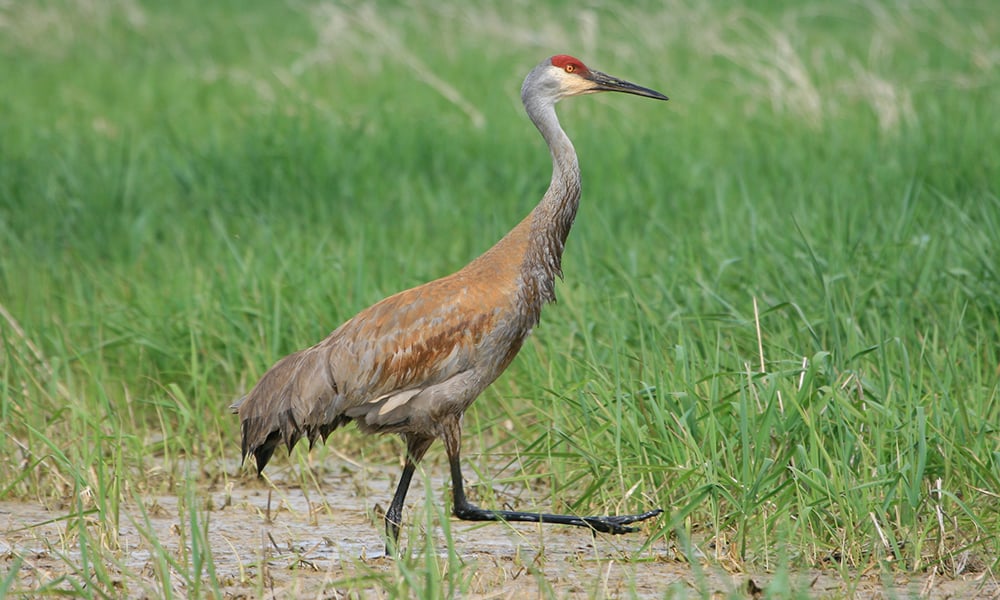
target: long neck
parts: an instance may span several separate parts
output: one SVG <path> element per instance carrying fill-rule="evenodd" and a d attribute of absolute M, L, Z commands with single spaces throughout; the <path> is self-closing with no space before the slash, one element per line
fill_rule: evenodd
<path fill-rule="evenodd" d="M 527 112 L 549 146 L 553 163 L 553 173 L 549 188 L 530 216 L 531 228 L 528 247 L 522 266 L 522 276 L 540 303 L 555 301 L 554 286 L 556 276 L 562 277 L 561 260 L 566 240 L 577 212 L 581 190 L 580 173 L 575 149 L 560 125 L 552 102 L 528 98 L 524 101 Z"/>

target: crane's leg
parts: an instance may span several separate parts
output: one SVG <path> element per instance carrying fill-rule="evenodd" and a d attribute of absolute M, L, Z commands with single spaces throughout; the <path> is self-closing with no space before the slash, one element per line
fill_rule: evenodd
<path fill-rule="evenodd" d="M 407 445 L 405 465 L 397 486 L 394 496 L 388 509 L 385 514 L 386 538 L 386 556 L 393 556 L 397 547 L 403 506 L 416 466 L 426 452 L 433 441 L 434 437 L 419 436 L 411 434 L 403 434 L 403 438 Z"/>
<path fill-rule="evenodd" d="M 593 531 L 614 534 L 623 534 L 638 531 L 637 527 L 628 527 L 629 524 L 646 520 L 662 513 L 661 508 L 634 515 L 577 517 L 572 515 L 567 515 L 499 510 L 486 510 L 469 503 L 465 496 L 460 465 L 460 447 L 461 425 L 457 418 L 445 424 L 443 436 L 449 460 L 452 480 L 454 513 L 459 519 L 477 521 L 518 521 L 563 524 L 589 528 Z"/>

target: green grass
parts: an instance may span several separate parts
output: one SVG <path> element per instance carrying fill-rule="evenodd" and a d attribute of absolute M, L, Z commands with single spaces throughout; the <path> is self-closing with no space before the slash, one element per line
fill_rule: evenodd
<path fill-rule="evenodd" d="M 29 584 L 14 576 L 31 559 L 12 547 L 0 593 L 221 595 L 207 530 L 204 490 L 249 484 L 232 478 L 239 451 L 237 422 L 227 409 L 281 355 L 318 341 L 343 320 L 387 294 L 451 272 L 484 250 L 532 208 L 549 180 L 548 154 L 520 108 L 517 92 L 525 72 L 550 53 L 571 52 L 600 69 L 665 92 L 670 103 L 604 96 L 566 101 L 559 113 L 580 154 L 585 196 L 565 256 L 566 280 L 518 359 L 469 411 L 465 447 L 472 494 L 494 506 L 504 502 L 494 490 L 529 490 L 543 507 L 591 514 L 667 508 L 645 547 L 674 542 L 686 560 L 784 574 L 817 568 L 838 570 L 848 582 L 862 572 L 995 576 L 1000 564 L 1000 139 L 1000 19 L 985 4 L 773 2 L 747 9 L 731 3 L 649 3 L 632 8 L 516 3 L 505 9 L 470 8 L 462 3 L 170 3 L 25 0 L 0 6 L 0 420 L 0 499 L 45 505 L 66 532 L 49 550 L 65 553 L 66 574 Z M 337 589 L 378 588 L 392 597 L 463 595 L 476 586 L 475 565 L 456 553 L 440 488 L 412 493 L 406 514 L 428 533 L 444 529 L 444 543 L 411 527 L 410 556 L 387 568 L 344 575 Z M 399 444 L 362 438 L 349 427 L 329 443 L 360 460 L 393 464 Z M 158 539 L 142 499 L 163 494 L 177 497 L 180 541 Z M 305 489 L 317 490 L 310 469 L 334 469 L 339 457 L 321 449 L 291 457 Z M 124 525 L 138 529 L 152 566 L 143 576 L 115 540 Z M 248 585 L 266 591 L 262 566 Z M 537 576 L 544 595 L 566 594 Z"/>

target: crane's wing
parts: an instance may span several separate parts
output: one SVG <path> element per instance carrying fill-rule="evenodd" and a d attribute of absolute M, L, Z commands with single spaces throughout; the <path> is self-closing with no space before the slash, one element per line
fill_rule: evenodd
<path fill-rule="evenodd" d="M 393 295 L 354 316 L 317 345 L 283 358 L 267 372 L 249 394 L 232 407 L 241 415 L 243 457 L 253 452 L 260 471 L 281 442 L 290 448 L 304 435 L 312 442 L 354 418 L 367 430 L 401 430 L 412 415 L 411 406 L 428 406 L 431 400 L 467 404 L 507 366 L 519 348 L 523 334 L 507 335 L 513 299 L 505 286 L 476 286 L 460 273 Z"/>
<path fill-rule="evenodd" d="M 512 329 L 513 299 L 495 288 L 483 289 L 459 276 L 452 276 L 390 297 L 364 311 L 343 325 L 321 344 L 331 347 L 331 368 L 343 394 L 340 412 L 374 428 L 391 426 L 411 416 L 405 408 L 416 405 L 429 390 L 450 396 L 439 401 L 470 402 L 495 376 L 480 387 L 470 380 L 459 386 L 456 380 L 471 372 L 492 372 L 499 363 L 506 367 Z"/>

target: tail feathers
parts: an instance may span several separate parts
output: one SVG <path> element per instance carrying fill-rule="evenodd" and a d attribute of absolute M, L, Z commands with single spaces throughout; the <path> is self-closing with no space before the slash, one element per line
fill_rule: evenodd
<path fill-rule="evenodd" d="M 312 446 L 319 437 L 325 440 L 332 431 L 350 419 L 337 413 L 338 399 L 337 386 L 330 376 L 326 361 L 326 353 L 316 346 L 283 358 L 267 372 L 249 394 L 232 405 L 232 409 L 240 415 L 242 439 L 241 447 L 243 460 L 253 453 L 259 475 L 270 459 L 279 444 L 284 444 L 290 451 L 301 438 L 306 437 Z"/>

